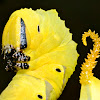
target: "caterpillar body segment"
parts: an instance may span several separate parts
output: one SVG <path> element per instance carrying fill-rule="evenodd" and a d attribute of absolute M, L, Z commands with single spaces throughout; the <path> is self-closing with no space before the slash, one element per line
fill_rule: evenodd
<path fill-rule="evenodd" d="M 9 61 L 7 64 L 8 67 L 5 68 L 8 70 L 15 70 L 17 73 L 9 84 L 7 88 L 2 92 L 0 96 L 0 100 L 52 100 L 57 100 L 57 99 L 61 94 L 68 80 L 72 74 L 75 69 L 75 67 L 77 63 L 78 54 L 76 50 L 76 48 L 77 44 L 72 40 L 72 35 L 69 31 L 69 29 L 65 27 L 65 22 L 58 17 L 58 14 L 56 10 L 51 10 L 45 11 L 41 9 L 39 9 L 35 11 L 34 10 L 25 8 L 26 9 L 21 9 L 14 12 L 9 19 L 6 25 L 3 33 L 2 42 L 2 51 L 5 59 Z"/>

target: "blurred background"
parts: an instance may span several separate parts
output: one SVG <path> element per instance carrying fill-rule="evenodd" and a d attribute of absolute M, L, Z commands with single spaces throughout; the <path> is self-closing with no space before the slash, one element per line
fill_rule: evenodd
<path fill-rule="evenodd" d="M 45 10 L 54 9 L 56 9 L 58 12 L 61 19 L 65 20 L 66 24 L 66 27 L 70 28 L 70 32 L 73 33 L 73 40 L 78 43 L 77 50 L 80 55 L 77 66 L 75 71 L 69 80 L 62 94 L 58 100 L 79 100 L 80 90 L 79 77 L 81 70 L 80 68 L 82 63 L 84 62 L 84 58 L 86 58 L 88 51 L 89 53 L 90 47 L 92 50 L 93 46 L 93 44 L 90 38 L 87 38 L 88 45 L 86 48 L 82 43 L 81 38 L 83 33 L 88 31 L 90 28 L 93 32 L 95 30 L 99 35 L 100 37 L 100 0 L 0 0 L 0 48 L 1 50 L 2 43 L 2 35 L 3 29 L 10 16 L 12 12 L 21 8 L 31 8 L 34 10 L 41 8 Z M 5 69 L 5 63 L 3 60 L 2 55 L 1 55 L 0 56 L 0 93 L 2 92 L 11 80 L 15 73 L 11 72 L 6 72 Z M 96 67 L 93 71 L 95 76 L 100 79 L 100 59 L 97 59 L 98 63 Z M 0 50 L 0 55 L 1 53 L 1 51 Z"/>

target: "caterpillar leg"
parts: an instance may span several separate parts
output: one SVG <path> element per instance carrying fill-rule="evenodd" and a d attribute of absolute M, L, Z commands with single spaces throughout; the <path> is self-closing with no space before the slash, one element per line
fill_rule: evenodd
<path fill-rule="evenodd" d="M 12 55 L 12 58 L 17 60 L 18 61 L 29 61 L 30 59 L 30 57 L 25 55 L 25 54 L 20 51 L 16 52 Z"/>
<path fill-rule="evenodd" d="M 100 48 L 100 38 L 97 33 L 96 35 L 94 31 L 93 33 L 90 29 L 89 31 L 84 33 L 82 38 L 84 46 L 85 45 L 87 45 L 86 41 L 86 37 L 90 36 L 93 40 L 94 44 L 93 46 L 93 50 L 90 50 L 91 54 L 88 54 L 87 59 L 85 59 L 85 63 L 83 63 L 81 68 L 82 70 L 80 75 L 81 91 L 80 96 L 80 100 L 100 100 L 100 80 L 98 78 L 94 77 L 92 71 L 93 69 L 96 65 L 96 60 L 95 62 L 96 58 L 100 57 L 99 56 Z"/>
<path fill-rule="evenodd" d="M 9 60 L 8 59 L 7 65 L 5 69 L 7 70 L 5 71 L 9 71 L 19 69 L 28 69 L 29 67 L 30 66 L 26 63 L 16 63 L 12 62 Z"/>
<path fill-rule="evenodd" d="M 2 48 L 2 53 L 4 57 L 2 58 L 4 59 L 8 59 L 12 58 L 13 53 L 17 51 L 12 47 L 14 46 L 11 45 L 7 45 Z"/>
<path fill-rule="evenodd" d="M 7 70 L 5 71 L 16 70 L 19 68 L 24 69 L 28 69 L 29 67 L 29 66 L 26 62 L 30 60 L 30 57 L 25 55 L 25 54 L 21 52 L 23 51 L 16 51 L 12 45 L 6 45 L 8 46 L 4 46 L 4 49 L 3 47 L 2 52 L 5 60 L 6 58 L 7 62 L 7 65 L 5 69 Z"/>

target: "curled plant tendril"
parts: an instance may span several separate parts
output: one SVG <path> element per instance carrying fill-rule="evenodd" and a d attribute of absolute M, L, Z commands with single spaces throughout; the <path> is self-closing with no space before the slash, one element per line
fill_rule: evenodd
<path fill-rule="evenodd" d="M 89 37 L 90 35 L 90 37 L 93 41 L 94 42 L 93 49 L 94 50 L 90 50 L 90 54 L 87 55 L 87 59 L 85 59 L 85 61 L 82 65 L 81 69 L 82 69 L 80 76 L 80 83 L 83 84 L 89 84 L 91 82 L 90 79 L 90 78 L 94 76 L 93 75 L 92 71 L 95 66 L 96 66 L 97 61 L 95 61 L 97 57 L 98 58 L 99 57 L 100 45 L 100 39 L 98 35 L 99 34 L 95 34 L 95 30 L 93 33 L 90 29 L 88 32 L 84 32 L 83 36 L 82 37 L 82 41 L 85 46 L 87 46 L 86 37 Z"/>

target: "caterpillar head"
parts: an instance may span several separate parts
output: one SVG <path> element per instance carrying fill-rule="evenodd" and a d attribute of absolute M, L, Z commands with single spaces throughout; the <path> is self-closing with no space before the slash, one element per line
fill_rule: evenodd
<path fill-rule="evenodd" d="M 17 68 L 25 69 L 30 68 L 31 70 L 36 69 L 36 68 L 48 63 L 48 64 L 53 63 L 60 64 L 64 66 L 68 66 L 68 61 L 70 64 L 70 60 L 72 60 L 74 61 L 73 66 L 76 65 L 76 60 L 78 55 L 76 51 L 76 47 L 77 45 L 76 43 L 72 41 L 72 34 L 70 33 L 68 28 L 66 28 L 65 23 L 65 22 L 58 17 L 58 12 L 57 14 L 56 10 L 51 10 L 45 11 L 41 9 L 39 9 L 35 11 L 31 9 L 22 9 L 15 11 L 10 17 L 4 29 L 3 35 L 2 38 L 2 49 L 4 56 L 7 60 L 7 62 L 8 66 L 6 68 L 8 71 L 9 67 L 12 69 L 11 66 L 15 66 L 15 70 Z M 73 60 L 73 54 L 74 52 L 76 59 L 75 59 Z M 70 59 L 68 58 L 66 57 L 70 55 Z M 68 51 L 70 51 L 71 52 L 67 54 Z M 67 60 L 67 64 L 66 62 Z"/>
<path fill-rule="evenodd" d="M 39 25 L 39 17 L 36 13 L 36 12 L 31 9 L 20 9 L 22 10 L 18 10 L 13 13 L 10 17 L 6 25 L 3 33 L 2 42 L 2 48 L 4 48 L 4 46 L 12 45 L 15 49 L 19 51 L 19 50 L 24 49 L 28 47 L 30 47 L 31 49 L 32 45 L 31 47 L 32 43 L 32 40 L 35 36 L 36 35 L 40 32 Z"/>
<path fill-rule="evenodd" d="M 25 55 L 23 52 L 24 52 L 24 50 L 28 48 L 29 50 L 30 48 L 33 49 L 34 47 L 34 42 L 37 42 L 33 39 L 37 34 L 39 39 L 40 32 L 39 21 L 39 17 L 36 13 L 36 12 L 31 9 L 20 9 L 22 10 L 18 10 L 13 13 L 10 17 L 4 29 L 3 35 L 2 38 L 2 50 L 4 57 L 5 58 L 9 60 L 7 61 L 8 65 L 7 68 L 8 66 L 10 67 L 16 64 L 16 60 L 19 61 L 23 62 L 25 59 L 25 61 L 29 61 L 30 59 L 30 57 Z M 18 63 L 19 64 L 15 65 L 23 68 L 23 65 Z"/>
<path fill-rule="evenodd" d="M 9 67 L 14 66 L 20 67 L 23 68 L 27 69 L 30 66 L 25 62 L 23 64 L 23 60 L 24 61 L 29 61 L 31 57 L 31 60 L 33 60 L 46 53 L 47 53 L 53 49 L 60 45 L 60 44 L 63 40 L 65 37 L 67 32 L 67 36 L 69 33 L 69 29 L 65 27 L 65 23 L 58 17 L 58 12 L 57 14 L 56 10 L 51 10 L 45 11 L 41 9 L 35 11 L 31 9 L 28 9 L 24 8 L 26 9 L 21 9 L 14 12 L 10 17 L 4 29 L 3 35 L 2 38 L 2 51 L 4 55 L 4 59 L 8 59 L 7 63 L 8 65 L 6 69 Z M 69 40 L 72 38 L 67 39 Z M 71 37 L 71 35 L 69 36 Z M 17 65 L 16 63 L 17 61 Z"/>

